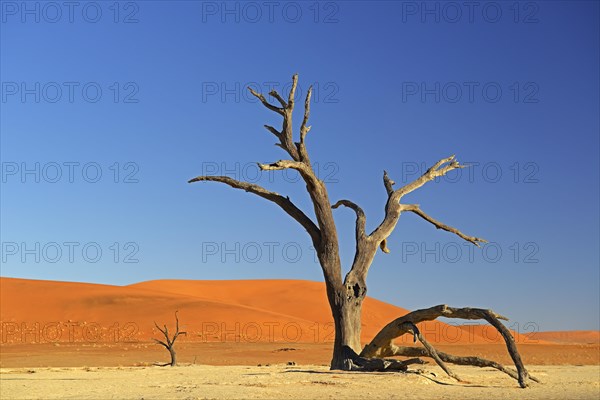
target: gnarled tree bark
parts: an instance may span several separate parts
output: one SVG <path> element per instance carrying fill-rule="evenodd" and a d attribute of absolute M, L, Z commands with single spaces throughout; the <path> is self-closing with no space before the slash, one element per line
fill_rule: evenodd
<path fill-rule="evenodd" d="M 405 355 L 413 350 L 403 350 L 392 343 L 393 338 L 412 331 L 426 348 L 417 355 L 433 357 L 448 373 L 444 361 L 475 365 L 495 366 L 492 362 L 471 358 L 459 358 L 437 352 L 418 332 L 417 323 L 440 316 L 431 311 L 427 313 L 422 310 L 403 320 L 403 327 L 392 324 L 385 327 L 368 346 L 362 349 L 360 341 L 362 305 L 367 292 L 366 277 L 379 247 L 383 253 L 390 253 L 386 240 L 396 227 L 402 212 L 411 212 L 419 216 L 439 229 L 447 231 L 479 247 L 485 240 L 464 233 L 429 216 L 416 204 L 401 204 L 402 197 L 453 170 L 465 167 L 452 156 L 440 160 L 417 179 L 397 189 L 393 188 L 395 183 L 384 170 L 383 181 L 387 196 L 384 218 L 371 233 L 366 233 L 366 216 L 361 207 L 349 200 L 340 200 L 332 205 L 324 182 L 318 178 L 311 164 L 306 146 L 306 137 L 311 128 L 308 124 L 312 86 L 307 92 L 299 141 L 294 143 L 292 121 L 298 77 L 294 74 L 290 92 L 285 100 L 276 90 L 269 93 L 280 105 L 271 104 L 264 95 L 249 88 L 250 92 L 269 110 L 274 112 L 283 118 L 281 129 L 265 124 L 266 129 L 278 139 L 277 145 L 286 152 L 290 159 L 283 159 L 270 164 L 258 164 L 262 170 L 274 170 L 295 169 L 302 177 L 311 200 L 316 221 L 310 218 L 288 198 L 257 185 L 238 181 L 225 176 L 199 176 L 188 181 L 195 182 L 209 181 L 223 183 L 259 196 L 276 204 L 301 225 L 308 233 L 315 248 L 324 277 L 327 295 L 335 326 L 335 336 L 331 368 L 346 370 L 401 370 L 420 360 L 399 361 L 380 359 L 385 356 Z M 337 231 L 332 211 L 341 206 L 351 208 L 356 214 L 355 234 L 356 246 L 353 261 L 349 272 L 342 278 Z M 518 370 L 518 377 L 522 387 L 526 384 L 527 373 L 523 366 L 510 333 L 496 318 L 494 314 L 477 311 L 467 312 L 462 309 L 454 309 L 462 318 L 475 316 L 486 319 L 503 334 Z M 505 368 L 497 364 L 496 368 L 506 372 Z"/>

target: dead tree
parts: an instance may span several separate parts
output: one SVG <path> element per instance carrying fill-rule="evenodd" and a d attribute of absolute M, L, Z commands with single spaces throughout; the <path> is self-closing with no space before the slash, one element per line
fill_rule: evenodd
<path fill-rule="evenodd" d="M 165 337 L 165 341 L 153 338 L 156 343 L 161 345 L 165 347 L 169 351 L 171 359 L 170 363 L 162 364 L 162 366 L 170 365 L 171 366 L 176 366 L 177 362 L 176 358 L 176 354 L 174 346 L 176 340 L 180 334 L 186 334 L 186 332 L 179 332 L 179 322 L 177 314 L 178 310 L 175 313 L 176 324 L 176 328 L 175 332 L 171 338 L 166 324 L 163 325 L 164 329 L 159 327 L 155 321 L 154 323 L 156 327 Z"/>
<path fill-rule="evenodd" d="M 274 90 L 268 94 L 278 102 L 272 105 L 264 95 L 248 88 L 252 94 L 269 110 L 283 118 L 281 130 L 269 125 L 263 126 L 278 139 L 277 145 L 286 152 L 289 157 L 270 164 L 257 163 L 261 170 L 277 170 L 292 169 L 297 171 L 304 181 L 313 206 L 316 221 L 310 218 L 287 197 L 266 189 L 258 185 L 236 180 L 226 176 L 198 176 L 188 182 L 219 182 L 261 197 L 276 204 L 300 224 L 309 234 L 323 272 L 327 295 L 335 326 L 335 336 L 331 369 L 350 370 L 383 370 L 400 369 L 406 367 L 377 357 L 402 355 L 429 356 L 440 362 L 485 366 L 493 366 L 516 377 L 523 388 L 527 385 L 528 374 L 523 366 L 511 335 L 491 311 L 467 309 L 454 313 L 454 317 L 472 319 L 488 319 L 504 336 L 518 370 L 518 374 L 490 361 L 473 358 L 457 357 L 433 351 L 428 343 L 424 351 L 395 347 L 391 342 L 394 338 L 411 332 L 420 338 L 423 344 L 422 336 L 417 335 L 415 324 L 442 316 L 448 316 L 446 311 L 431 313 L 413 312 L 401 320 L 412 324 L 399 326 L 393 322 L 386 326 L 365 349 L 361 349 L 361 313 L 363 301 L 367 294 L 366 277 L 378 249 L 388 254 L 387 239 L 394 230 L 402 213 L 407 212 L 417 215 L 437 228 L 454 234 L 478 247 L 486 240 L 468 235 L 431 217 L 416 204 L 401 204 L 403 197 L 437 178 L 445 175 L 451 171 L 465 167 L 452 156 L 439 160 L 420 177 L 402 187 L 394 188 L 395 183 L 384 170 L 383 183 L 387 195 L 384 218 L 371 233 L 366 233 L 366 216 L 361 207 L 349 200 L 340 200 L 332 205 L 324 182 L 318 178 L 311 164 L 306 146 L 306 137 L 311 128 L 308 124 L 312 87 L 308 90 L 304 106 L 304 113 L 299 132 L 299 141 L 295 142 L 293 137 L 292 120 L 298 76 L 294 75 L 287 100 Z M 341 206 L 352 209 L 356 215 L 355 231 L 356 247 L 353 261 L 349 272 L 342 278 L 338 239 L 333 210 Z M 451 310 L 445 306 L 438 306 L 433 309 Z"/>

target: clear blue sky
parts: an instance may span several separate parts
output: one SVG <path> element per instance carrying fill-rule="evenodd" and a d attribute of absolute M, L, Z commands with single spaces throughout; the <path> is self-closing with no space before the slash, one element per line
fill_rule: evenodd
<path fill-rule="evenodd" d="M 311 214 L 308 199 L 295 175 L 258 174 L 253 162 L 275 161 L 285 156 L 263 124 L 279 125 L 279 119 L 247 95 L 243 87 L 252 83 L 266 93 L 271 85 L 284 90 L 294 72 L 300 73 L 300 93 L 316 85 L 308 144 L 316 168 L 329 185 L 332 201 L 347 197 L 365 208 L 369 230 L 381 221 L 385 199 L 381 176 L 384 168 L 399 185 L 417 177 L 415 170 L 452 154 L 475 166 L 407 196 L 435 218 L 493 242 L 481 251 L 411 215 L 403 215 L 389 243 L 391 254 L 378 254 L 369 275 L 369 295 L 406 308 L 418 308 L 441 303 L 489 307 L 512 317 L 516 330 L 531 322 L 540 329 L 599 329 L 599 2 L 481 2 L 470 8 L 459 2 L 275 2 L 205 2 L 195 1 L 83 2 L 71 9 L 59 3 L 2 1 L 1 46 L 2 276 L 122 284 L 153 279 L 239 279 L 282 278 L 323 280 L 306 233 L 274 204 L 216 183 L 189 184 L 185 181 L 204 172 L 246 179 L 288 195 Z M 343 262 L 348 267 L 354 253 L 353 214 L 347 209 L 336 210 Z M 302 114 L 299 100 L 296 129 Z"/>

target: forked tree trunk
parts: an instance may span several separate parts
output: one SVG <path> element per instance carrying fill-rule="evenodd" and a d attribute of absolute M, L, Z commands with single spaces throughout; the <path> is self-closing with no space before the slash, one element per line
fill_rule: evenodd
<path fill-rule="evenodd" d="M 199 176 L 187 182 L 211 181 L 223 183 L 259 196 L 276 204 L 295 220 L 307 231 L 316 250 L 325 280 L 328 298 L 335 326 L 335 337 L 331 369 L 374 371 L 406 370 L 408 365 L 423 362 L 415 358 L 403 361 L 380 358 L 384 356 L 404 355 L 408 356 L 421 355 L 430 356 L 447 371 L 451 371 L 442 363 L 450 362 L 482 366 L 491 366 L 519 379 L 521 386 L 525 387 L 528 376 L 523 366 L 510 333 L 492 314 L 481 311 L 470 312 L 463 310 L 460 314 L 469 318 L 484 316 L 503 334 L 518 371 L 518 375 L 496 363 L 474 357 L 459 357 L 437 352 L 418 331 L 417 320 L 407 319 L 402 327 L 388 325 L 364 350 L 360 347 L 362 303 L 366 295 L 366 276 L 378 249 L 389 254 L 386 244 L 403 211 L 413 213 L 439 229 L 449 232 L 479 247 L 486 240 L 470 236 L 429 216 L 416 204 L 404 204 L 400 202 L 404 196 L 453 170 L 465 167 L 452 156 L 440 160 L 415 180 L 397 189 L 393 187 L 395 183 L 384 170 L 383 181 L 387 196 L 384 218 L 370 234 L 365 233 L 366 218 L 364 211 L 356 204 L 349 200 L 340 200 L 332 206 L 325 183 L 319 179 L 312 166 L 305 143 L 306 136 L 310 129 L 308 125 L 312 87 L 307 91 L 303 118 L 300 128 L 299 141 L 294 141 L 292 122 L 298 76 L 294 74 L 291 87 L 287 100 L 274 90 L 268 94 L 277 101 L 278 105 L 270 103 L 264 95 L 249 88 L 250 92 L 268 109 L 284 118 L 280 130 L 270 125 L 264 127 L 279 140 L 276 144 L 288 154 L 291 159 L 283 159 L 270 164 L 259 164 L 261 170 L 269 171 L 291 169 L 296 170 L 304 181 L 313 206 L 315 221 L 294 204 L 289 197 L 268 190 L 258 185 L 236 180 L 226 176 Z M 356 214 L 355 234 L 356 240 L 356 253 L 350 270 L 342 282 L 337 232 L 332 210 L 342 205 L 352 209 Z M 414 350 L 394 346 L 391 339 L 411 331 L 426 348 L 416 354 Z"/>
<path fill-rule="evenodd" d="M 157 323 L 154 323 L 156 328 L 162 333 L 166 340 L 153 339 L 156 343 L 161 345 L 169 351 L 171 360 L 170 359 L 170 363 L 161 364 L 161 366 L 171 365 L 169 366 L 176 366 L 177 362 L 176 357 L 176 353 L 174 347 L 175 342 L 179 335 L 182 334 L 186 335 L 186 332 L 180 332 L 179 328 L 178 311 L 175 312 L 176 326 L 175 333 L 170 337 L 167 325 L 165 324 L 163 328 L 159 327 Z"/>

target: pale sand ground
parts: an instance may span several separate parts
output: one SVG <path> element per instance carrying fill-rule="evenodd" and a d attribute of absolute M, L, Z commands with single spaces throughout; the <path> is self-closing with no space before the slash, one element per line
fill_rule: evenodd
<path fill-rule="evenodd" d="M 221 366 L 191 365 L 175 367 L 137 367 L 0 369 L 0 399 L 229 399 L 245 398 L 254 399 L 394 399 L 586 399 L 600 399 L 600 366 L 529 366 L 530 372 L 542 380 L 543 384 L 532 383 L 529 389 L 520 389 L 515 380 L 495 370 L 453 366 L 454 371 L 471 384 L 459 384 L 448 378 L 437 366 L 425 366 L 422 373 L 371 373 L 331 372 L 326 367 L 311 365 L 289 366 L 279 364 L 266 367 L 250 366 Z"/>

